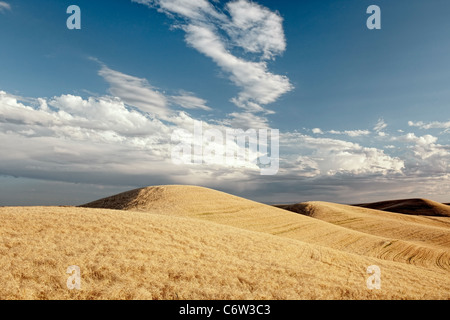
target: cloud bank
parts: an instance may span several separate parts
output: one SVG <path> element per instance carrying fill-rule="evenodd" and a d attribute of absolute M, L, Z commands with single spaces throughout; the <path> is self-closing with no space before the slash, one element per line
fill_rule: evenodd
<path fill-rule="evenodd" d="M 197 109 L 210 111 L 204 100 L 188 92 L 181 91 L 173 95 L 163 94 L 146 80 L 114 70 L 102 65 L 98 74 L 110 84 L 109 95 L 84 97 L 68 94 L 47 98 L 24 98 L 0 90 L 0 138 L 2 142 L 2 160 L 0 164 L 0 175 L 55 181 L 114 186 L 142 186 L 160 184 L 199 184 L 231 192 L 249 193 L 249 198 L 264 192 L 277 196 L 277 188 L 282 188 L 294 199 L 296 192 L 306 195 L 315 192 L 323 197 L 346 199 L 349 190 L 354 193 L 371 191 L 377 195 L 376 185 L 383 190 L 389 185 L 401 194 L 400 181 L 405 182 L 405 189 L 412 194 L 421 190 L 438 194 L 450 191 L 448 182 L 450 167 L 450 145 L 439 142 L 439 138 L 429 134 L 421 135 L 411 132 L 388 131 L 388 125 L 382 120 L 378 121 L 373 129 L 341 130 L 305 129 L 305 132 L 282 132 L 280 136 L 280 170 L 276 176 L 262 178 L 258 167 L 252 164 L 235 167 L 220 163 L 175 165 L 171 160 L 172 134 L 177 128 L 192 132 L 195 119 L 184 110 Z M 203 120 L 204 128 L 224 131 L 239 126 L 219 119 Z M 147 97 L 148 101 L 127 95 L 122 90 L 127 87 Z M 249 112 L 248 121 L 259 121 Z M 358 190 L 364 184 L 367 191 Z M 387 132 L 381 137 L 378 132 Z M 270 197 L 260 200 L 269 201 Z"/>

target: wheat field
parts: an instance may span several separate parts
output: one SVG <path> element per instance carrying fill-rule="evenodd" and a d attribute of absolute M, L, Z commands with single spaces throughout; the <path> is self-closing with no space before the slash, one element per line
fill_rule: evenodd
<path fill-rule="evenodd" d="M 312 202 L 304 204 L 308 209 L 306 215 L 291 212 L 210 189 L 191 186 L 161 186 L 134 190 L 84 205 L 84 207 L 117 209 L 160 213 L 166 215 L 181 216 L 210 221 L 216 223 L 302 241 L 360 255 L 408 263 L 450 272 L 450 239 L 449 218 L 443 221 L 435 220 L 431 217 L 413 216 L 324 202 Z"/>
<path fill-rule="evenodd" d="M 0 299 L 291 299 L 450 299 L 449 258 L 450 218 L 414 216 L 320 202 L 305 203 L 301 214 L 262 204 L 206 188 L 186 186 L 161 186 L 134 190 L 78 207 L 0 207 L 0 282 Z M 381 271 L 381 289 L 370 290 L 366 284 L 368 277 L 367 266 L 378 265 Z M 79 266 L 81 274 L 81 288 L 73 290 L 67 288 L 67 267 L 74 265 Z"/>

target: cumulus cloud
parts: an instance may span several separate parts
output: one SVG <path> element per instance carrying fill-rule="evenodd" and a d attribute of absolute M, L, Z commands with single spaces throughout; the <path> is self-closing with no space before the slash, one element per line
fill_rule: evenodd
<path fill-rule="evenodd" d="M 411 151 L 404 155 L 407 166 L 407 173 L 414 175 L 422 175 L 435 176 L 448 174 L 450 170 L 450 145 L 442 145 L 438 143 L 438 138 L 431 135 L 417 136 L 413 133 L 409 133 L 395 138 L 392 140 L 402 142 L 408 145 L 407 150 Z"/>
<path fill-rule="evenodd" d="M 195 119 L 183 112 L 173 113 L 163 121 L 159 115 L 155 117 L 130 106 L 119 97 L 109 96 L 83 98 L 78 96 L 68 94 L 54 97 L 33 99 L 31 103 L 26 103 L 19 97 L 0 91 L 0 138 L 2 142 L 2 161 L 0 165 L 0 174 L 22 177 L 60 181 L 122 185 L 135 185 L 141 183 L 145 185 L 170 183 L 172 180 L 178 183 L 194 178 L 200 184 L 214 176 L 223 178 L 238 173 L 242 178 L 250 174 L 259 174 L 259 167 L 251 162 L 250 158 L 246 161 L 241 161 L 238 165 L 225 162 L 212 163 L 207 169 L 189 163 L 178 166 L 172 162 L 171 151 L 176 142 L 172 141 L 172 136 L 175 130 L 180 129 L 193 133 Z M 220 124 L 202 122 L 203 131 L 211 129 L 224 134 L 227 128 Z M 198 143 L 191 138 L 182 142 Z M 241 148 L 237 145 L 232 147 Z"/>
<path fill-rule="evenodd" d="M 125 141 L 130 144 L 142 145 L 145 141 L 149 142 L 158 134 L 169 134 L 167 129 L 158 119 L 150 119 L 141 113 L 129 108 L 120 99 L 106 96 L 97 98 L 91 97 L 87 99 L 72 95 L 63 95 L 49 99 L 39 98 L 36 102 L 37 106 L 23 104 L 15 97 L 0 90 L 0 117 L 1 129 L 5 132 L 15 132 L 22 133 L 26 136 L 46 136 L 66 138 L 81 141 L 114 143 Z M 133 137 L 140 137 L 147 140 L 133 140 Z"/>
<path fill-rule="evenodd" d="M 161 165 L 167 153 L 164 146 L 167 142 L 168 129 L 157 120 L 148 118 L 136 111 L 128 109 L 122 101 L 109 97 L 83 99 L 77 96 L 65 95 L 48 99 L 37 99 L 34 105 L 27 105 L 3 91 L 0 94 L 0 138 L 2 142 L 2 161 L 0 165 L 0 173 L 13 176 L 59 181 L 111 184 L 120 184 L 118 177 L 138 175 L 138 171 L 148 172 L 147 165 L 153 161 L 160 162 L 154 164 L 155 168 Z"/>
<path fill-rule="evenodd" d="M 0 91 L 0 134 L 3 144 L 4 155 L 0 167 L 0 173 L 31 178 L 92 183 L 100 181 L 104 184 L 128 184 L 134 179 L 142 181 L 156 177 L 159 182 L 166 175 L 165 182 L 194 183 L 192 176 L 199 183 L 212 181 L 261 180 L 259 168 L 253 164 L 243 164 L 237 168 L 220 162 L 202 166 L 189 165 L 175 166 L 170 158 L 174 141 L 170 139 L 176 129 L 183 129 L 188 132 L 194 132 L 195 119 L 183 112 L 175 113 L 163 122 L 137 109 L 129 107 L 120 97 L 108 96 L 83 98 L 75 95 L 61 95 L 49 99 L 39 98 L 28 104 L 21 101 L 19 97 Z M 384 151 L 337 139 L 317 138 L 296 133 L 281 134 L 281 166 L 278 178 L 294 177 L 315 178 L 323 176 L 350 175 L 361 176 L 399 174 L 404 166 L 403 160 L 386 155 Z M 253 114 L 235 116 L 243 120 L 242 127 L 226 120 L 203 122 L 203 131 L 215 130 L 224 134 L 227 129 L 246 129 L 245 125 L 252 121 L 260 121 L 264 124 L 265 119 L 255 119 Z M 183 139 L 190 142 L 188 133 Z M 253 123 L 255 128 L 262 123 Z M 154 184 L 153 180 L 144 184 Z M 254 158 L 259 155 L 249 155 Z"/>
<path fill-rule="evenodd" d="M 254 2 L 239 0 L 240 1 L 229 2 L 226 7 L 230 14 L 231 18 L 231 23 L 227 24 L 225 28 L 236 46 L 242 47 L 245 51 L 255 53 L 262 53 L 262 59 L 271 59 L 275 56 L 284 52 L 286 48 L 286 42 L 282 25 L 283 20 L 280 15 Z"/>
<path fill-rule="evenodd" d="M 428 130 L 429 129 L 450 129 L 450 121 L 445 122 L 433 121 L 435 122 L 425 123 L 422 121 L 415 122 L 411 121 L 408 121 L 408 125 L 411 127 L 418 127 L 422 129 Z"/>
<path fill-rule="evenodd" d="M 329 200 L 336 199 L 354 201 L 356 196 L 369 200 L 379 200 L 376 196 L 384 197 L 387 189 L 392 196 L 406 194 L 421 196 L 446 194 L 450 189 L 448 182 L 450 177 L 450 146 L 440 143 L 437 137 L 430 135 L 418 136 L 412 132 L 388 139 L 396 145 L 389 145 L 383 149 L 365 146 L 370 140 L 362 140 L 358 143 L 346 141 L 347 135 L 341 135 L 342 139 L 312 136 L 296 132 L 285 132 L 280 135 L 280 170 L 276 176 L 262 178 L 258 166 L 242 163 L 241 167 L 229 166 L 220 162 L 210 162 L 206 165 L 176 165 L 172 163 L 171 152 L 174 142 L 170 137 L 176 129 L 183 129 L 192 134 L 195 119 L 185 112 L 175 112 L 163 121 L 128 105 L 120 97 L 108 96 L 84 98 L 69 94 L 48 98 L 24 99 L 0 90 L 0 138 L 2 142 L 2 160 L 0 164 L 0 174 L 12 176 L 46 180 L 120 186 L 125 190 L 131 187 L 164 184 L 198 184 L 234 193 L 242 191 L 242 195 L 261 201 L 296 201 L 316 199 Z M 232 121 L 217 120 L 203 121 L 203 130 L 217 130 L 222 133 L 228 128 L 237 128 Z M 253 115 L 239 115 L 243 122 L 254 120 Z M 220 140 L 211 142 L 220 151 Z M 189 134 L 179 141 L 190 142 Z M 282 196 L 277 194 L 277 190 L 285 190 Z"/>
<path fill-rule="evenodd" d="M 433 156 L 437 155 L 441 156 L 445 156 L 449 155 L 448 148 L 443 146 L 436 143 L 438 138 L 431 135 L 417 136 L 413 133 L 409 133 L 399 137 L 394 140 L 415 144 L 413 148 L 415 155 L 421 159 L 426 159 Z"/>
<path fill-rule="evenodd" d="M 290 153 L 294 156 L 300 154 L 302 155 L 294 160 L 297 166 L 294 170 L 300 170 L 300 174 L 306 168 L 308 176 L 313 173 L 316 175 L 333 176 L 339 174 L 362 175 L 368 175 L 379 174 L 383 175 L 394 174 L 401 174 L 404 167 L 404 163 L 400 158 L 387 155 L 380 149 L 365 147 L 355 143 L 342 140 L 327 138 L 318 138 L 296 133 L 288 133 L 283 136 L 286 148 L 290 149 Z"/>
<path fill-rule="evenodd" d="M 264 106 L 274 102 L 282 95 L 294 88 L 286 76 L 270 73 L 266 60 L 271 59 L 285 51 L 286 45 L 281 16 L 258 4 L 244 0 L 240 0 L 226 4 L 222 10 L 215 8 L 213 4 L 205 0 L 188 1 L 184 0 L 132 0 L 153 7 L 173 17 L 178 18 L 177 23 L 186 33 L 185 39 L 187 44 L 213 60 L 218 66 L 228 74 L 230 80 L 242 90 L 237 97 L 230 100 L 234 103 L 248 112 L 266 112 Z M 232 53 L 232 49 L 238 47 L 249 53 L 256 54 L 260 61 L 252 61 Z"/>
<path fill-rule="evenodd" d="M 220 161 L 211 161 L 206 165 L 185 164 L 175 165 L 171 158 L 174 142 L 171 138 L 175 130 L 185 130 L 178 142 L 196 144 L 192 136 L 195 119 L 185 111 L 175 111 L 176 106 L 188 110 L 202 110 L 211 111 L 205 100 L 197 97 L 192 92 L 179 91 L 175 94 L 164 94 L 145 79 L 128 75 L 102 65 L 99 74 L 110 84 L 109 95 L 97 97 L 84 97 L 68 94 L 47 98 L 26 99 L 0 90 L 0 138 L 2 142 L 2 160 L 0 164 L 0 174 L 27 178 L 110 185 L 139 186 L 179 183 L 203 185 L 231 192 L 237 191 L 237 184 L 244 193 L 254 191 L 253 196 L 266 192 L 276 192 L 277 188 L 300 190 L 306 194 L 322 194 L 324 200 L 330 200 L 329 196 L 345 198 L 346 192 L 361 193 L 361 185 L 375 194 L 378 187 L 387 190 L 387 185 L 391 185 L 392 190 L 401 191 L 398 181 L 407 184 L 403 189 L 413 194 L 418 190 L 415 186 L 421 181 L 428 192 L 442 192 L 448 189 L 450 154 L 450 146 L 442 143 L 437 136 L 398 132 L 402 135 L 377 139 L 385 145 L 388 141 L 391 145 L 372 147 L 371 133 L 383 134 L 387 125 L 381 118 L 372 131 L 362 130 L 323 131 L 319 128 L 308 130 L 317 136 L 293 132 L 280 133 L 280 170 L 276 176 L 261 178 L 259 167 L 253 163 L 240 163 L 239 168 Z M 260 116 L 254 114 L 261 111 L 258 103 L 254 102 L 251 111 L 235 112 L 222 119 L 205 120 L 202 124 L 204 132 L 208 130 L 224 134 L 227 129 L 268 128 L 267 112 Z M 207 142 L 221 153 L 225 150 L 218 140 Z M 447 183 L 446 187 L 436 188 L 432 183 Z M 327 138 L 326 134 L 340 135 L 339 139 Z M 359 136 L 358 143 L 344 140 Z M 248 152 L 251 159 L 257 158 L 260 154 Z M 445 123 L 432 122 L 433 126 L 444 127 Z"/>

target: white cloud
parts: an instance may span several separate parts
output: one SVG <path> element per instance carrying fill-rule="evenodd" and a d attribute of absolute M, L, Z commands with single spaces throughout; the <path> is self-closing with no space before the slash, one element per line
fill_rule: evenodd
<path fill-rule="evenodd" d="M 286 45 L 282 23 L 282 19 L 279 14 L 255 3 L 243 0 L 228 3 L 223 10 L 216 9 L 210 2 L 203 0 L 188 1 L 184 0 L 134 0 L 132 1 L 155 7 L 172 17 L 176 16 L 180 19 L 179 24 L 186 33 L 186 43 L 211 59 L 223 70 L 228 74 L 231 81 L 242 90 L 239 95 L 231 100 L 234 104 L 248 112 L 260 112 L 271 113 L 262 106 L 275 102 L 282 95 L 294 88 L 287 77 L 269 72 L 267 64 L 264 60 L 271 59 L 285 51 Z M 248 60 L 235 55 L 230 51 L 235 47 L 239 47 L 250 53 L 259 55 L 259 62 Z M 229 11 L 229 17 L 223 12 Z"/>
<path fill-rule="evenodd" d="M 150 172 L 156 176 L 160 175 L 168 154 L 170 128 L 155 119 L 150 119 L 138 112 L 127 108 L 120 99 L 108 97 L 82 99 L 80 96 L 64 95 L 48 99 L 36 99 L 36 107 L 19 102 L 17 98 L 2 91 L 0 95 L 0 138 L 2 142 L 2 161 L 0 165 L 0 172 L 8 175 L 58 181 L 83 182 L 121 185 L 121 179 L 129 180 L 134 175 L 146 174 Z"/>
<path fill-rule="evenodd" d="M 406 152 L 404 155 L 405 161 L 407 165 L 406 170 L 407 174 L 411 176 L 422 176 L 435 177 L 449 174 L 450 170 L 450 146 L 438 144 L 438 138 L 431 135 L 417 136 L 413 133 L 408 133 L 408 134 L 392 139 L 395 141 L 404 142 L 407 146 L 406 150 L 410 150 L 410 153 Z"/>
<path fill-rule="evenodd" d="M 97 62 L 102 66 L 97 73 L 106 80 L 110 86 L 109 93 L 113 96 L 118 98 L 126 104 L 134 107 L 143 112 L 147 112 L 163 120 L 170 120 L 175 114 L 171 107 L 179 107 L 192 110 L 197 109 L 211 111 L 212 109 L 206 105 L 207 101 L 201 98 L 197 97 L 194 93 L 180 90 L 177 95 L 167 95 L 162 93 L 148 83 L 147 79 L 131 76 L 111 69 L 94 57 L 90 59 Z"/>
<path fill-rule="evenodd" d="M 184 112 L 170 115 L 165 122 L 130 108 L 120 97 L 90 97 L 85 99 L 72 95 L 62 95 L 48 99 L 40 98 L 35 100 L 34 106 L 22 103 L 18 97 L 0 91 L 0 138 L 5 142 L 3 148 L 5 155 L 0 166 L 0 172 L 6 174 L 53 180 L 92 183 L 99 181 L 108 184 L 129 184 L 133 177 L 142 182 L 146 177 L 167 183 L 173 181 L 177 183 L 184 181 L 193 183 L 192 176 L 198 184 L 212 180 L 225 182 L 231 179 L 251 180 L 260 179 L 258 167 L 250 164 L 239 168 L 226 166 L 226 163 L 212 163 L 207 166 L 184 165 L 176 166 L 171 163 L 170 151 L 173 143 L 169 138 L 175 129 L 183 129 L 193 133 L 194 119 Z M 295 133 L 287 133 L 281 135 L 281 165 L 280 172 L 276 179 L 291 178 L 306 178 L 329 177 L 341 175 L 369 176 L 374 175 L 393 175 L 401 173 L 404 164 L 402 160 L 385 154 L 383 150 L 365 147 L 354 143 L 336 139 L 316 138 Z M 231 119 L 204 122 L 204 129 L 218 129 L 221 133 L 228 129 L 267 128 L 267 119 L 255 117 L 253 113 L 235 113 Z"/>
<path fill-rule="evenodd" d="M 344 133 L 351 137 L 365 136 L 370 134 L 370 131 L 368 130 L 351 130 L 347 131 L 344 131 Z"/>
<path fill-rule="evenodd" d="M 309 177 L 311 178 L 319 176 L 321 174 L 320 165 L 318 162 L 310 157 L 306 156 L 299 156 L 294 163 L 293 168 L 293 170 L 298 176 L 303 177 Z"/>
<path fill-rule="evenodd" d="M 390 140 L 394 145 L 371 147 L 374 140 L 370 130 L 354 130 L 330 131 L 324 132 L 341 135 L 340 139 L 314 137 L 293 132 L 281 133 L 280 168 L 277 176 L 272 177 L 269 184 L 261 178 L 259 168 L 250 164 L 237 168 L 219 162 L 206 165 L 186 165 L 176 166 L 171 162 L 170 151 L 173 143 L 170 139 L 174 129 L 183 129 L 192 132 L 195 119 L 185 112 L 176 112 L 169 108 L 177 106 L 187 109 L 210 110 L 205 101 L 189 92 L 181 91 L 174 95 L 164 95 L 149 84 L 147 80 L 124 74 L 103 65 L 99 73 L 110 85 L 111 96 L 91 97 L 85 98 L 68 94 L 49 98 L 24 99 L 0 90 L 0 138 L 2 142 L 2 160 L 0 164 L 0 174 L 50 180 L 119 185 L 143 185 L 177 183 L 199 184 L 222 189 L 235 190 L 237 183 L 245 190 L 261 190 L 265 188 L 276 190 L 276 186 L 291 186 L 293 190 L 309 187 L 324 191 L 349 188 L 359 192 L 358 181 L 373 182 L 378 187 L 401 180 L 408 183 L 404 190 L 415 191 L 414 186 L 420 181 L 425 181 L 428 192 L 437 191 L 432 182 L 448 183 L 450 168 L 450 146 L 442 144 L 437 137 L 431 135 L 417 136 L 413 133 L 377 140 L 385 143 Z M 204 129 L 217 129 L 224 133 L 227 128 L 248 129 L 268 128 L 267 110 L 251 100 L 241 101 L 236 97 L 236 104 L 247 103 L 247 111 L 230 113 L 226 119 L 204 120 Z M 381 118 L 372 132 L 382 136 L 387 125 Z M 361 137 L 357 143 L 345 141 L 346 137 Z M 313 128 L 311 133 L 324 134 L 320 128 Z M 134 92 L 136 96 L 127 95 L 127 90 Z M 254 113 L 265 112 L 261 117 Z M 450 189 L 438 188 L 439 192 Z"/>
<path fill-rule="evenodd" d="M 98 73 L 101 76 L 109 83 L 110 87 L 109 91 L 114 96 L 121 98 L 125 103 L 138 108 L 142 111 L 146 112 L 166 118 L 169 114 L 169 110 L 166 97 L 149 84 L 146 79 L 139 78 L 122 73 L 111 69 L 103 65 Z"/>
<path fill-rule="evenodd" d="M 48 99 L 39 98 L 27 103 L 19 97 L 0 91 L 0 138 L 2 142 L 2 160 L 0 164 L 0 173 L 12 176 L 48 180 L 121 186 L 125 189 L 136 186 L 167 184 L 198 184 L 230 192 L 237 192 L 239 187 L 243 195 L 261 201 L 280 200 L 276 190 L 295 190 L 286 201 L 320 199 L 330 201 L 354 201 L 355 196 L 366 199 L 382 198 L 391 195 L 439 196 L 443 199 L 450 189 L 448 182 L 450 178 L 450 146 L 439 143 L 438 138 L 430 135 L 418 136 L 412 133 L 390 138 L 395 144 L 396 157 L 391 156 L 383 150 L 362 145 L 366 142 L 363 138 L 359 144 L 343 140 L 310 136 L 297 133 L 282 133 L 280 137 L 280 169 L 278 174 L 270 178 L 270 183 L 261 178 L 259 169 L 251 165 L 236 168 L 213 162 L 206 165 L 174 165 L 171 161 L 170 152 L 173 142 L 169 138 L 176 127 L 192 132 L 195 119 L 183 112 L 174 113 L 164 122 L 128 107 L 120 98 L 107 96 L 83 98 L 72 95 L 62 95 Z M 223 132 L 229 127 L 238 128 L 233 121 L 216 120 L 204 122 L 204 129 L 217 129 Z M 243 125 L 250 123 L 256 127 L 267 120 L 255 118 L 253 114 L 235 114 Z M 392 150 L 392 146 L 386 146 L 384 150 Z"/>
<path fill-rule="evenodd" d="M 256 115 L 250 112 L 235 112 L 228 114 L 229 118 L 218 122 L 228 127 L 237 128 L 245 130 L 250 129 L 261 129 L 269 127 L 267 118 Z"/>
<path fill-rule="evenodd" d="M 282 23 L 282 19 L 280 15 L 256 3 L 243 0 L 237 0 L 239 1 L 229 2 L 226 7 L 230 14 L 231 18 L 231 22 L 225 27 L 234 44 L 242 48 L 248 52 L 257 53 L 262 53 L 262 58 L 267 59 L 272 58 L 276 55 L 280 54 L 286 50 L 286 42 Z"/>
<path fill-rule="evenodd" d="M 358 144 L 342 140 L 326 138 L 317 138 L 305 135 L 294 133 L 284 134 L 285 144 L 285 148 L 289 148 L 293 156 L 301 154 L 301 157 L 295 160 L 298 165 L 296 169 L 304 168 L 305 163 L 308 165 L 307 170 L 308 175 L 312 172 L 317 175 L 324 176 L 333 176 L 338 174 L 365 175 L 379 174 L 383 175 L 396 174 L 401 174 L 404 167 L 404 163 L 400 158 L 387 156 L 383 150 L 374 148 L 364 147 Z"/>
<path fill-rule="evenodd" d="M 216 11 L 212 5 L 206 0 L 131 0 L 134 2 L 144 4 L 150 7 L 154 7 L 163 12 L 167 14 L 176 14 L 190 19 L 202 21 L 206 21 L 208 16 L 219 20 L 223 20 L 224 16 Z"/>
<path fill-rule="evenodd" d="M 422 121 L 415 122 L 409 121 L 408 120 L 408 125 L 411 127 L 418 127 L 422 129 L 428 130 L 429 129 L 450 129 L 450 121 L 445 122 L 433 121 L 435 122 L 425 123 Z"/>
<path fill-rule="evenodd" d="M 209 27 L 190 24 L 185 27 L 187 43 L 202 53 L 211 58 L 224 70 L 230 73 L 230 78 L 234 84 L 243 89 L 236 101 L 243 105 L 247 102 L 255 102 L 259 104 L 267 104 L 275 102 L 281 95 L 293 89 L 287 77 L 273 74 L 268 71 L 266 62 L 253 62 L 244 60 L 233 55 L 225 48 L 224 44 L 218 35 L 212 31 Z"/>
<path fill-rule="evenodd" d="M 385 129 L 387 126 L 387 125 L 384 120 L 385 119 L 379 119 L 377 123 L 374 127 L 374 131 L 376 131 L 378 133 Z"/>
<path fill-rule="evenodd" d="M 414 153 L 417 157 L 421 159 L 425 159 L 429 158 L 433 156 L 441 156 L 445 157 L 450 155 L 449 148 L 441 145 L 437 144 L 438 138 L 431 135 L 417 136 L 413 133 L 409 133 L 405 135 L 397 138 L 396 140 L 414 144 Z"/>
<path fill-rule="evenodd" d="M 212 109 L 206 105 L 207 101 L 203 99 L 197 97 L 193 94 L 188 92 L 180 92 L 180 95 L 170 97 L 170 100 L 177 105 L 178 105 L 186 109 L 199 109 L 208 111 Z"/>
<path fill-rule="evenodd" d="M 332 130 L 328 133 L 339 135 L 347 135 L 350 137 L 368 136 L 371 132 L 368 130 L 350 130 L 340 131 Z"/>
<path fill-rule="evenodd" d="M 4 131 L 14 131 L 21 132 L 21 127 L 31 130 L 37 135 L 65 137 L 77 140 L 94 142 L 98 141 L 109 142 L 126 141 L 135 137 L 152 136 L 158 133 L 169 134 L 169 132 L 159 120 L 151 119 L 136 111 L 129 109 L 119 98 L 105 97 L 83 99 L 79 96 L 63 95 L 49 99 L 37 98 L 38 108 L 23 104 L 15 97 L 0 90 L 0 122 Z"/>
<path fill-rule="evenodd" d="M 84 98 L 72 95 L 62 95 L 48 99 L 42 98 L 34 99 L 32 104 L 24 104 L 19 97 L 0 91 L 0 138 L 2 142 L 2 161 L 0 165 L 0 173 L 7 175 L 51 180 L 122 185 L 139 181 L 145 185 L 159 182 L 163 184 L 171 181 L 172 177 L 176 177 L 179 184 L 183 179 L 190 180 L 194 175 L 199 184 L 216 176 L 239 174 L 243 179 L 249 174 L 259 174 L 259 167 L 249 162 L 242 162 L 239 168 L 225 162 L 206 166 L 185 165 L 177 166 L 172 163 L 171 150 L 173 143 L 171 136 L 175 129 L 183 129 L 193 132 L 194 119 L 184 112 L 174 113 L 163 122 L 157 117 L 151 117 L 135 109 L 131 108 L 120 98 L 107 96 Z M 214 124 L 203 122 L 204 130 L 215 129 L 225 133 L 226 127 L 222 124 Z"/>
<path fill-rule="evenodd" d="M 3 12 L 7 10 L 11 10 L 11 7 L 9 3 L 2 1 L 0 1 L 0 12 Z"/>

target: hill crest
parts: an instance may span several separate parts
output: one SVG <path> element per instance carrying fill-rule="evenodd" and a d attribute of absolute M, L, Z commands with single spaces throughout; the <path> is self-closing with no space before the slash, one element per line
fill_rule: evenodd
<path fill-rule="evenodd" d="M 351 206 L 389 212 L 398 213 L 409 215 L 445 217 L 450 217 L 450 205 L 441 203 L 426 199 L 420 198 L 416 198 L 412 199 L 408 199 L 392 200 L 369 203 L 353 204 Z M 301 214 L 311 216 L 311 204 L 316 203 L 324 203 L 326 202 L 303 202 L 292 204 L 274 205 L 275 207 Z"/>

